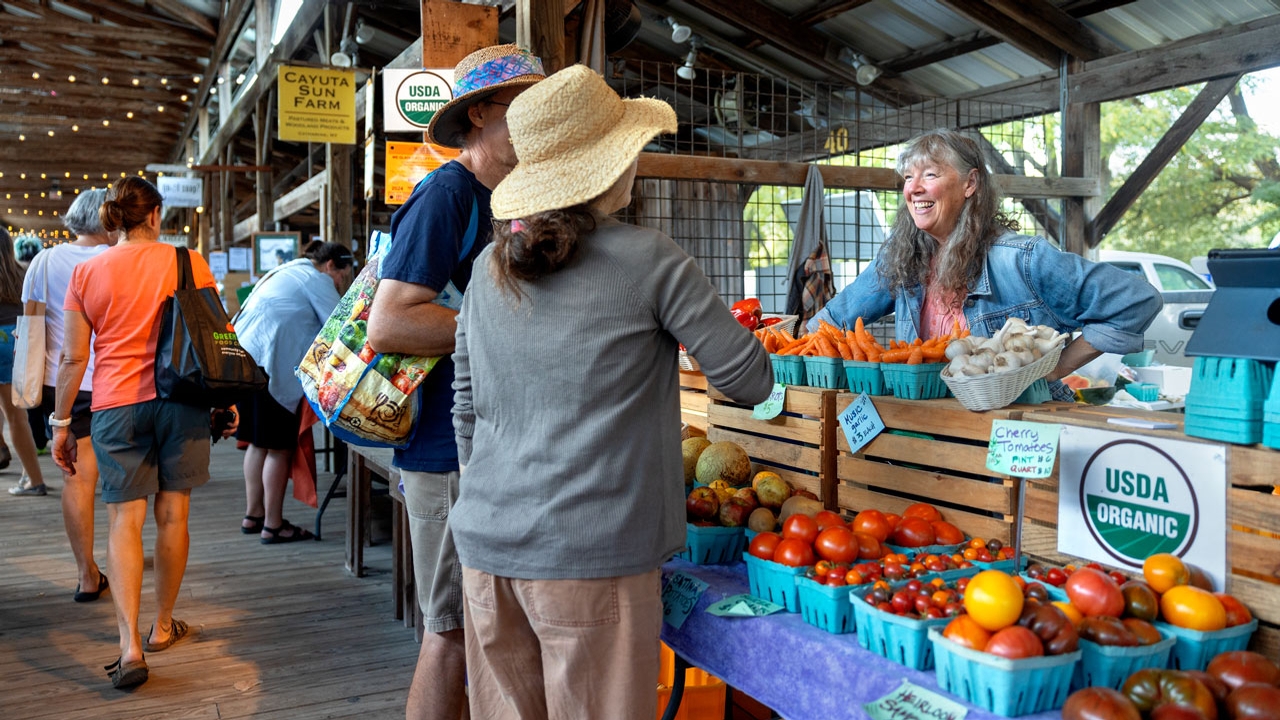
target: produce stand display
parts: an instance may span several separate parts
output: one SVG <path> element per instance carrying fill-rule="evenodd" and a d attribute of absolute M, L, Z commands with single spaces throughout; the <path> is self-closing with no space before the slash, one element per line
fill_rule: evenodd
<path fill-rule="evenodd" d="M 701 372 L 680 371 L 680 390 L 681 420 L 698 434 L 705 435 L 707 430 L 707 411 L 708 403 L 706 378 Z"/>
<path fill-rule="evenodd" d="M 788 386 L 782 414 L 771 420 L 752 419 L 752 407 L 734 403 L 714 388 L 708 390 L 708 439 L 713 442 L 730 441 L 742 447 L 756 466 L 776 472 L 796 489 L 809 490 L 833 508 L 827 497 L 833 497 L 835 484 L 834 435 L 839 432 L 834 409 L 837 391 L 803 386 Z"/>

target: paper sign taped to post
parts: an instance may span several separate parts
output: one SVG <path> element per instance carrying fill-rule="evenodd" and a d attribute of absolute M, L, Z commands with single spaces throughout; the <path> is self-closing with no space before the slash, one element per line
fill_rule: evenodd
<path fill-rule="evenodd" d="M 785 402 L 786 386 L 780 383 L 775 383 L 772 391 L 767 399 L 754 407 L 752 415 L 752 419 L 763 420 L 773 419 L 778 416 L 782 411 Z"/>
<path fill-rule="evenodd" d="M 967 709 L 961 704 L 936 693 L 916 685 L 904 679 L 899 687 L 891 693 L 873 702 L 864 704 L 865 711 L 876 720 L 963 720 L 967 714 Z"/>
<path fill-rule="evenodd" d="M 988 469 L 1000 474 L 1030 478 L 1045 478 L 1052 474 L 1057 454 L 1061 425 L 1055 424 L 1005 420 L 993 420 L 986 465 Z"/>
<path fill-rule="evenodd" d="M 838 415 L 839 424 L 844 432 L 852 453 L 856 453 L 886 428 L 873 403 L 865 393 L 860 393 L 857 399 Z"/>
<path fill-rule="evenodd" d="M 703 593 L 708 588 L 708 583 L 682 572 L 675 572 L 669 578 L 662 592 L 663 618 L 666 623 L 677 629 L 681 627 Z"/>

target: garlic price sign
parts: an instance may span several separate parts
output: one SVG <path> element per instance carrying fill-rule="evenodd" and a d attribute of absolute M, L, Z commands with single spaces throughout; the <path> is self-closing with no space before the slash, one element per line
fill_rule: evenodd
<path fill-rule="evenodd" d="M 1225 449 L 1218 445 L 1127 434 L 1063 425 L 1061 433 L 1058 551 L 1112 565 L 1138 569 L 1149 555 L 1169 552 L 1205 570 L 1219 587 L 1226 587 L 1226 486 Z"/>

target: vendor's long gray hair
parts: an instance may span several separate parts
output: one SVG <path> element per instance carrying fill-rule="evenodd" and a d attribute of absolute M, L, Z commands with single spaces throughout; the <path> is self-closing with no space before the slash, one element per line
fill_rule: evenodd
<path fill-rule="evenodd" d="M 1009 230 L 1018 230 L 1017 222 L 1000 211 L 1000 196 L 986 167 L 981 149 L 975 141 L 955 130 L 937 129 L 923 134 L 910 141 L 898 157 L 897 170 L 902 175 L 924 163 L 944 163 L 956 169 L 962 178 L 967 178 L 971 170 L 976 170 L 976 190 L 966 201 L 955 227 L 945 243 L 940 246 L 934 238 L 916 227 L 907 200 L 904 196 L 888 240 L 879 254 L 878 271 L 885 289 L 892 291 L 927 284 L 934 255 L 939 252 L 934 283 L 961 298 L 966 296 L 970 283 L 981 275 L 987 252 L 995 238 Z"/>

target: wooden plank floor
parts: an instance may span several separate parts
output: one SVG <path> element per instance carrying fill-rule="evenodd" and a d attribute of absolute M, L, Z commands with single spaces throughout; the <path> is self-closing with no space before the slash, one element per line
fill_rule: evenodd
<path fill-rule="evenodd" d="M 364 550 L 369 576 L 357 580 L 342 569 L 346 502 L 339 497 L 325 511 L 323 541 L 266 546 L 237 530 L 243 511 L 242 455 L 229 440 L 213 446 L 212 481 L 192 493 L 190 561 L 174 615 L 192 625 L 192 636 L 164 652 L 147 655 L 151 680 L 130 692 L 113 689 L 102 668 L 118 656 L 118 638 L 110 595 L 91 604 L 74 604 L 75 570 L 62 523 L 59 502 L 61 478 L 47 455 L 40 458 L 52 493 L 44 498 L 14 497 L 0 491 L 0 719 L 75 718 L 146 720 L 152 718 L 232 719 L 401 718 L 417 652 L 413 630 L 392 618 L 391 559 L 389 542 Z M 151 563 L 155 526 L 149 517 L 144 533 L 146 559 L 140 627 L 145 634 L 154 617 Z M 315 510 L 287 497 L 284 515 L 298 524 L 312 529 Z M 105 569 L 106 509 L 97 502 L 96 556 Z M 9 488 L 21 474 L 16 460 L 0 474 L 0 487 Z M 321 472 L 321 486 L 327 488 L 331 475 Z"/>

